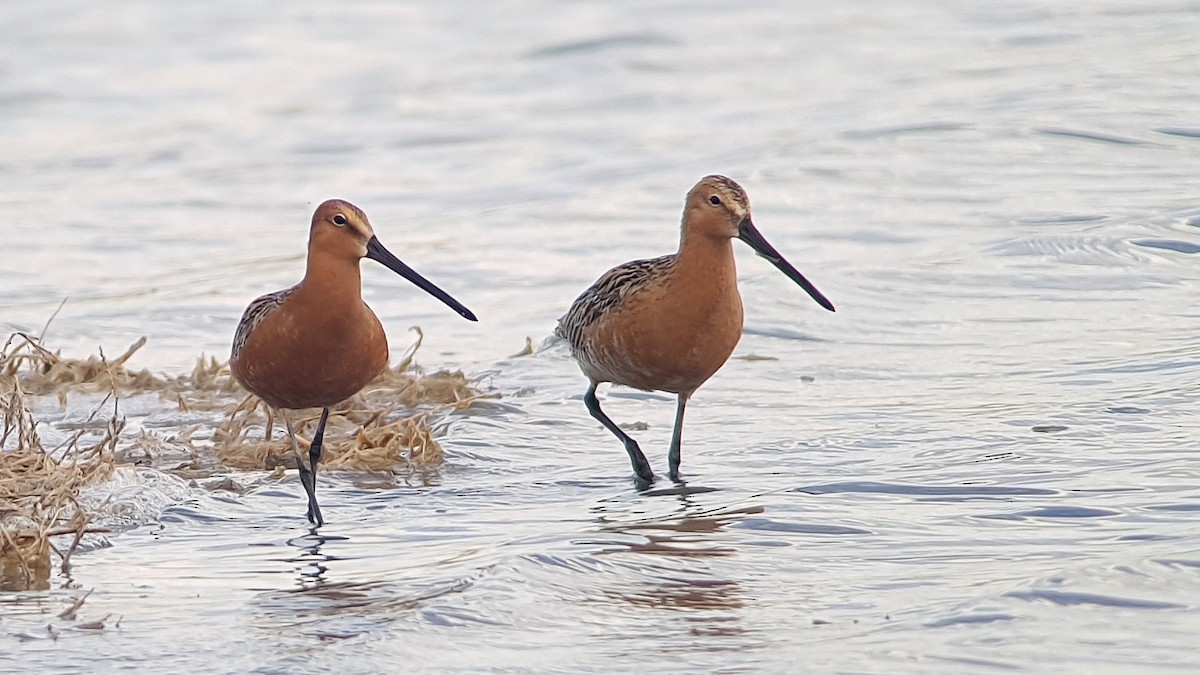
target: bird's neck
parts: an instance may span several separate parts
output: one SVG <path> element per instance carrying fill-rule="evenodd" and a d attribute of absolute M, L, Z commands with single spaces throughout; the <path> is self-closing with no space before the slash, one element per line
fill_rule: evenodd
<path fill-rule="evenodd" d="M 676 266 L 699 279 L 719 280 L 723 282 L 736 281 L 735 261 L 731 239 L 723 237 L 718 238 L 699 233 L 689 233 L 685 231 L 681 237 L 680 244 L 676 257 Z"/>
<path fill-rule="evenodd" d="M 342 307 L 352 307 L 356 302 L 361 304 L 361 273 L 358 259 L 350 259 L 325 255 L 314 255 L 310 252 L 308 257 L 305 276 L 300 286 L 305 295 L 318 296 L 323 301 Z"/>

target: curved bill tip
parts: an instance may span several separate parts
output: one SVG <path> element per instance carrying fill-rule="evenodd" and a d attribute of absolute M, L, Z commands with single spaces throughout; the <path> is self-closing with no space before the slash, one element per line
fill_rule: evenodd
<path fill-rule="evenodd" d="M 372 236 L 367 245 L 367 253 L 366 257 L 379 262 L 447 305 L 463 317 L 471 321 L 478 321 L 474 313 L 455 299 L 394 256 L 376 237 Z"/>
<path fill-rule="evenodd" d="M 740 224 L 738 238 L 747 243 L 760 256 L 768 260 L 777 268 L 801 287 L 820 305 L 828 311 L 835 312 L 835 307 L 831 301 L 785 259 L 761 234 L 754 225 L 748 216 Z"/>

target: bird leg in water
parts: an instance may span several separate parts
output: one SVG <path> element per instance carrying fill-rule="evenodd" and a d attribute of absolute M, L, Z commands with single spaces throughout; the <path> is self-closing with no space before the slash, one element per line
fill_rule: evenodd
<path fill-rule="evenodd" d="M 680 481 L 679 470 L 681 460 L 681 436 L 685 407 L 690 395 L 689 393 L 678 393 L 677 411 L 669 453 L 669 476 L 672 481 Z"/>
<path fill-rule="evenodd" d="M 298 446 L 295 430 L 289 412 L 281 409 L 280 414 L 283 418 L 289 435 L 301 483 L 308 497 L 308 504 L 307 515 L 310 522 L 321 525 L 319 507 L 316 507 L 315 485 L 315 475 L 305 463 Z M 314 507 L 316 511 L 314 515 Z"/>
<path fill-rule="evenodd" d="M 654 478 L 653 472 L 646 458 L 635 440 L 618 427 L 602 410 L 596 395 L 596 384 L 592 383 L 585 395 L 584 400 L 591 415 L 621 440 L 624 444 L 636 474 L 642 481 L 651 482 Z"/>
<path fill-rule="evenodd" d="M 310 445 L 309 462 L 311 473 L 311 482 L 312 488 L 309 494 L 309 506 L 307 515 L 309 520 L 318 526 L 323 525 L 323 520 L 316 497 L 316 487 L 317 469 L 321 454 L 326 424 L 329 416 L 329 407 L 322 409 L 322 414 Z"/>

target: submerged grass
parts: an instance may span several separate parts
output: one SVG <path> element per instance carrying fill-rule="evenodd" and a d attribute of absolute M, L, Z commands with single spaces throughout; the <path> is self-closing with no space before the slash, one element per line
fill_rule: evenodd
<path fill-rule="evenodd" d="M 240 470 L 268 470 L 295 466 L 294 452 L 285 432 L 275 435 L 275 412 L 240 387 L 225 363 L 203 355 L 188 374 L 166 376 L 129 368 L 126 363 L 147 341 L 142 337 L 116 359 L 108 360 L 103 353 L 83 359 L 70 359 L 46 348 L 39 339 L 19 332 L 11 336 L 0 351 L 0 411 L 4 417 L 0 440 L 0 590 L 48 587 L 54 536 L 74 535 L 70 548 L 58 552 L 65 566 L 80 538 L 89 531 L 89 515 L 78 504 L 80 489 L 110 478 L 116 465 L 154 463 L 146 459 L 167 448 L 189 459 L 177 466 L 162 468 L 189 479 Z M 417 338 L 398 365 L 386 369 L 360 393 L 330 410 L 322 469 L 373 472 L 425 471 L 440 465 L 444 459 L 434 421 L 444 412 L 465 409 L 483 396 L 460 371 L 425 374 L 413 361 L 424 335 L 416 328 Z M 192 440 L 201 425 L 191 426 L 165 438 L 144 430 L 131 439 L 121 438 L 126 425 L 117 405 L 120 397 L 155 392 L 185 413 L 212 413 L 215 428 L 209 441 Z M 96 409 L 57 447 L 44 447 L 31 406 L 40 397 L 55 396 L 64 409 L 71 394 L 105 394 Z M 294 413 L 301 452 L 306 450 L 320 410 Z"/>

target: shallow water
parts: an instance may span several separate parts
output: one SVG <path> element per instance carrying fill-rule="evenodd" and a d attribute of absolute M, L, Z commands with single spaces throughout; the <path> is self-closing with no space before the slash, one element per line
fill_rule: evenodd
<path fill-rule="evenodd" d="M 476 6 L 352 2 L 322 7 L 283 3 L 84 3 L 71 0 L 6 7 L 0 61 L 0 200 L 6 213 L 0 284 L 2 327 L 37 331 L 66 297 L 46 339 L 69 354 L 118 353 L 142 334 L 151 339 L 134 364 L 172 373 L 189 370 L 199 353 L 226 355 L 233 327 L 249 299 L 297 280 L 311 206 L 334 195 L 360 204 L 394 252 L 481 314 L 472 325 L 375 264 L 364 264 L 365 295 L 387 326 L 398 356 L 414 323 L 426 331 L 423 366 L 462 368 L 503 399 L 448 418 L 443 469 L 387 488 L 355 475 L 325 474 L 320 538 L 305 529 L 301 486 L 291 477 L 240 495 L 125 475 L 114 525 L 140 524 L 79 555 L 50 592 L 0 595 L 0 670 L 165 667 L 182 671 L 811 671 L 834 672 L 1193 670 L 1200 621 L 1200 412 L 1198 325 L 1200 125 L 1194 2 L 1095 2 L 1076 9 L 1015 1 L 949 9 L 938 3 L 687 3 L 507 2 Z M 672 251 L 683 194 L 704 173 L 730 174 L 749 190 L 760 230 L 839 306 L 827 314 L 769 265 L 739 247 L 747 333 L 730 363 L 692 400 L 683 450 L 687 485 L 636 492 L 622 447 L 585 413 L 584 380 L 560 344 L 517 358 L 527 336 L 540 345 L 574 296 L 613 263 Z M 670 397 L 616 389 L 603 400 L 615 420 L 649 425 L 636 435 L 661 472 L 674 408 Z M 130 423 L 170 432 L 170 406 L 150 398 L 129 403 Z M 51 617 L 87 588 L 81 619 L 112 615 L 104 630 L 83 630 Z"/>

